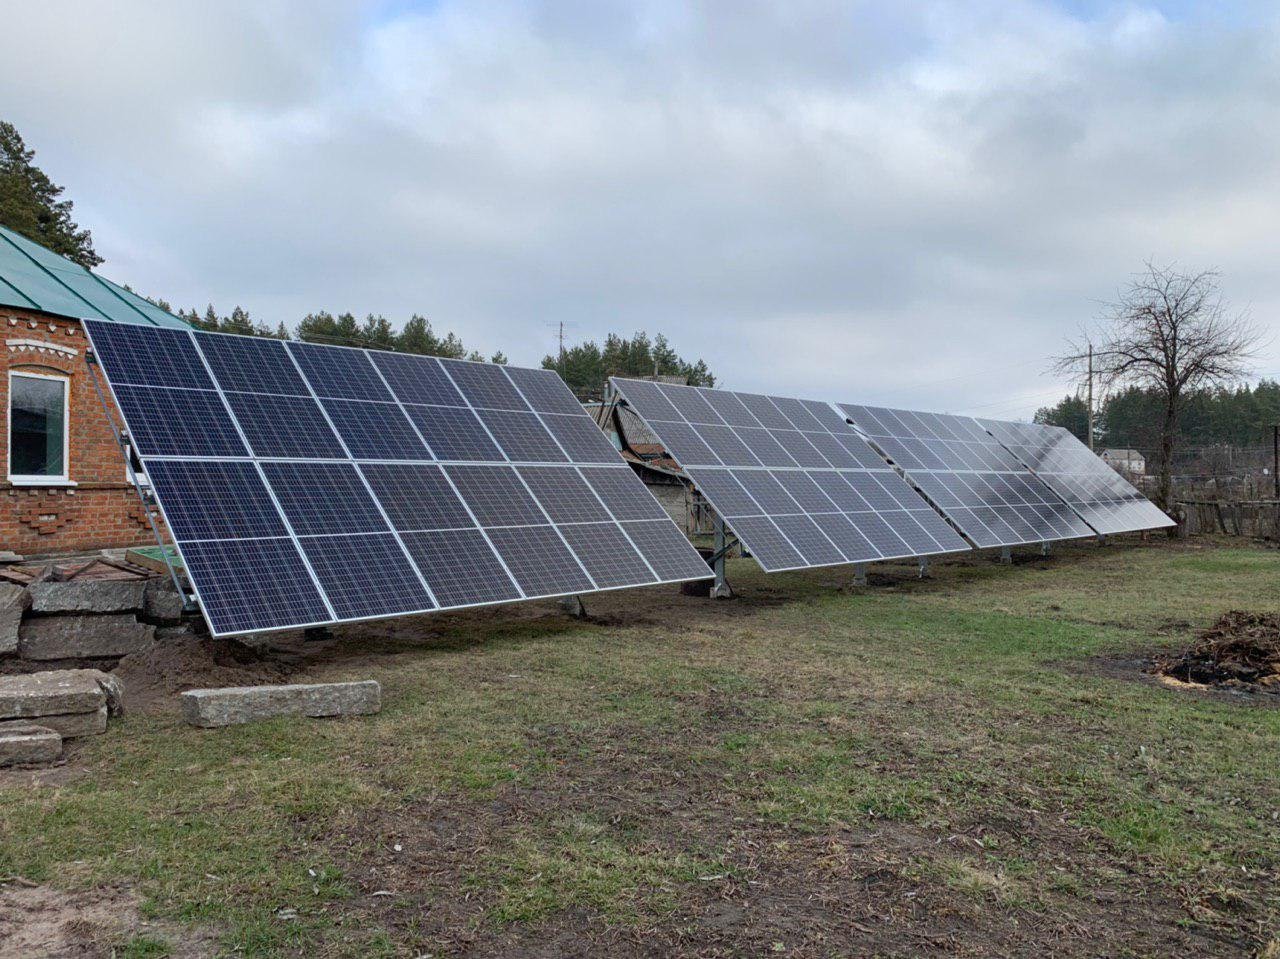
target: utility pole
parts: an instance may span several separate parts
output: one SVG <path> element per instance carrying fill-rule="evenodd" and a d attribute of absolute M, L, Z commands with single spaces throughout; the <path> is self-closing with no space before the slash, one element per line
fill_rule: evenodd
<path fill-rule="evenodd" d="M 1094 453 L 1094 416 L 1093 393 L 1093 353 L 1091 341 L 1088 345 L 1087 400 L 1087 423 L 1088 443 L 1090 451 Z"/>
<path fill-rule="evenodd" d="M 558 325 L 558 341 L 559 347 L 558 351 L 559 359 L 559 371 L 561 378 L 564 378 L 565 372 L 565 357 L 564 334 L 564 324 L 561 320 Z"/>

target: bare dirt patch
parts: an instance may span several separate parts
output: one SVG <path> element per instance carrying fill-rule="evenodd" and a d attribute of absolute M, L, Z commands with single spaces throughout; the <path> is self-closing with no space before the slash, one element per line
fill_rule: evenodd
<path fill-rule="evenodd" d="M 1161 661 L 1158 667 L 1160 673 L 1183 682 L 1236 688 L 1244 687 L 1254 691 L 1280 694 L 1280 615 L 1232 611 L 1225 614 L 1211 627 L 1200 634 L 1194 644 L 1184 654 Z"/>
<path fill-rule="evenodd" d="M 179 932 L 140 919 L 138 897 L 128 889 L 110 888 L 74 893 L 41 886 L 13 883 L 0 883 L 0 959 L 32 959 L 36 957 L 58 957 L 62 959 L 97 959 L 115 955 L 123 944 L 140 937 L 167 944 L 169 959 L 198 959 L 216 954 L 216 945 L 212 937 L 185 927 Z"/>

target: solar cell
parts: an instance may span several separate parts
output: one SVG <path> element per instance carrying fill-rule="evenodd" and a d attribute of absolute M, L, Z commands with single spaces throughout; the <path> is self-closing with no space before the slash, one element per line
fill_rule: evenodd
<path fill-rule="evenodd" d="M 300 536 L 299 542 L 338 619 L 356 619 L 432 610 L 436 606 L 394 536 L 387 534 Z"/>
<path fill-rule="evenodd" d="M 568 594 L 711 576 L 701 558 L 553 372 L 298 343 L 85 321 L 86 329 L 214 632 L 221 635 Z"/>
<path fill-rule="evenodd" d="M 317 396 L 327 398 L 391 402 L 394 398 L 364 350 L 291 342 L 286 347 L 306 377 L 308 383 Z"/>
<path fill-rule="evenodd" d="M 474 410 L 449 407 L 406 405 L 404 409 L 438 460 L 502 461 L 504 456 Z"/>
<path fill-rule="evenodd" d="M 374 364 L 401 403 L 462 407 L 468 405 L 437 359 L 431 357 L 383 352 L 369 353 Z"/>
<path fill-rule="evenodd" d="M 268 395 L 264 394 L 228 392 L 224 395 L 254 455 L 263 458 L 345 458 L 346 452 L 316 401 L 311 397 Z"/>
<path fill-rule="evenodd" d="M 322 399 L 322 404 L 330 420 L 354 459 L 426 460 L 432 458 L 412 423 L 407 419 L 401 407 L 393 403 L 332 399 Z"/>
<path fill-rule="evenodd" d="M 567 543 L 585 567 L 599 588 L 611 588 L 631 584 L 657 581 L 644 558 L 640 555 L 619 526 L 610 522 L 563 525 L 559 528 Z"/>
<path fill-rule="evenodd" d="M 211 391 L 139 386 L 122 386 L 115 389 L 117 404 L 129 427 L 130 437 L 140 456 L 207 457 L 232 457 L 249 455 L 219 395 Z"/>
<path fill-rule="evenodd" d="M 524 598 L 484 535 L 475 528 L 407 533 L 403 535 L 405 546 L 418 565 L 441 606 L 460 607 L 510 601 Z"/>
<path fill-rule="evenodd" d="M 567 462 L 568 460 L 536 414 L 512 411 L 480 410 L 479 416 L 509 460 L 516 462 Z"/>
<path fill-rule="evenodd" d="M 981 419 L 977 422 L 1051 488 L 1098 533 L 1109 534 L 1173 526 L 1174 522 L 1067 430 L 1054 426 Z"/>
<path fill-rule="evenodd" d="M 286 518 L 297 536 L 326 534 L 383 532 L 389 529 L 378 505 L 368 491 L 355 465 L 347 463 L 290 462 L 263 462 L 262 469 Z"/>
<path fill-rule="evenodd" d="M 527 597 L 564 595 L 593 591 L 596 587 L 583 570 L 582 566 L 551 525 L 537 526 L 505 527 L 488 530 L 488 535 L 499 555 Z"/>
<path fill-rule="evenodd" d="M 264 338 L 214 337 L 207 340 L 201 350 L 221 389 L 227 391 L 297 396 L 309 396 L 310 392 L 282 341 Z"/>
<path fill-rule="evenodd" d="M 942 553 L 968 549 L 968 544 L 908 485 L 828 403 L 628 380 L 613 380 L 614 388 L 648 424 L 718 514 L 725 519 L 764 568 L 774 570 Z M 875 518 L 862 524 L 863 515 Z"/>
<path fill-rule="evenodd" d="M 842 404 L 840 408 L 850 420 L 905 471 L 909 479 L 943 511 L 969 539 L 979 547 L 998 547 L 1090 536 L 1093 530 L 1065 507 L 1057 493 L 1028 473 L 1026 467 L 971 417 Z"/>

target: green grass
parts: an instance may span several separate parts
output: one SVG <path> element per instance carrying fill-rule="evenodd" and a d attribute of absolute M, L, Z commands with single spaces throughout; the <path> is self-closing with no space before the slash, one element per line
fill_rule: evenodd
<path fill-rule="evenodd" d="M 547 608 L 435 617 L 358 630 L 308 678 L 379 678 L 386 708 L 378 718 L 337 722 L 278 721 L 219 731 L 192 730 L 168 715 L 132 715 L 74 751 L 75 772 L 59 785 L 35 785 L 21 773 L 0 777 L 0 873 L 71 890 L 122 882 L 142 897 L 146 918 L 205 930 L 238 955 L 392 956 L 548 934 L 547 929 L 692 930 L 723 883 L 749 896 L 755 887 L 808 889 L 880 869 L 993 937 L 993 953 L 1036 935 L 1028 917 L 1078 917 L 1116 954 L 1144 950 L 1122 937 L 1120 904 L 1111 931 L 1096 892 L 1145 902 L 1143 918 L 1175 937 L 1208 923 L 1227 955 L 1264 946 L 1280 914 L 1271 878 L 1280 859 L 1280 711 L 1197 696 L 1085 669 L 1086 659 L 1182 641 L 1226 609 L 1280 610 L 1280 553 L 1244 548 L 1156 545 L 1069 548 L 1043 562 L 935 564 L 935 578 L 861 590 L 848 588 L 847 570 L 767 577 L 743 560 L 730 567 L 741 598 L 726 604 L 675 596 L 671 588 L 588 599 L 609 624 L 568 621 Z M 766 921 L 737 945 L 745 953 L 791 949 L 791 940 Z M 149 932 L 119 946 L 118 956 L 166 956 L 168 945 Z M 1189 913 L 1178 903 L 1237 901 L 1244 906 Z"/>

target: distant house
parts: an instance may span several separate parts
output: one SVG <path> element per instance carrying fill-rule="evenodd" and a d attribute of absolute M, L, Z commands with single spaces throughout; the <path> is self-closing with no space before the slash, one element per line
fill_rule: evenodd
<path fill-rule="evenodd" d="M 1145 474 L 1145 458 L 1138 450 L 1130 449 L 1105 449 L 1101 454 L 1101 459 L 1118 472 L 1139 476 Z"/>
<path fill-rule="evenodd" d="M 0 551 L 30 556 L 128 546 L 154 541 L 143 508 L 128 475 L 128 467 L 113 434 L 85 358 L 88 343 L 80 319 L 89 318 L 131 324 L 186 329 L 187 324 L 144 299 L 4 228 L 0 228 L 0 329 L 4 336 L 3 367 L 0 371 L 0 402 L 4 407 L 0 436 L 5 458 L 5 471 L 0 484 Z M 109 410 L 119 426 L 120 420 L 108 397 Z"/>

